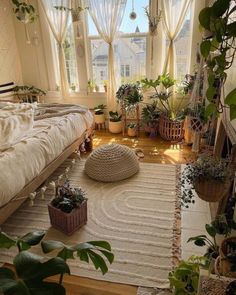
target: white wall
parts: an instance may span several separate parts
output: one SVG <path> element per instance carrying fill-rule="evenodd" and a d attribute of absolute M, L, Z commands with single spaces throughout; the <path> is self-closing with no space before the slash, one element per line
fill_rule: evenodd
<path fill-rule="evenodd" d="M 22 83 L 22 79 L 21 66 L 19 54 L 17 46 L 15 32 L 13 22 L 13 16 L 11 4 L 10 0 L 1 0 L 0 3 L 0 84 L 2 84 L 13 81 L 17 83 Z"/>

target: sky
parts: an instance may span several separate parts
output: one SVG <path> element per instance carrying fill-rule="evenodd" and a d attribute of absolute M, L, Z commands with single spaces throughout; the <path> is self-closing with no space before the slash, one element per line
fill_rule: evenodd
<path fill-rule="evenodd" d="M 140 32 L 147 32 L 148 30 L 148 20 L 144 12 L 144 7 L 148 6 L 149 2 L 149 0 L 133 0 L 134 2 L 134 11 L 136 12 L 137 16 L 135 20 L 131 20 L 129 17 L 130 12 L 132 12 L 132 0 L 127 0 L 127 2 L 123 19 L 120 31 L 121 31 L 125 33 L 131 33 L 135 32 L 136 27 L 138 26 L 140 30 Z M 89 35 L 98 35 L 97 31 L 90 16 L 88 17 L 89 27 Z"/>

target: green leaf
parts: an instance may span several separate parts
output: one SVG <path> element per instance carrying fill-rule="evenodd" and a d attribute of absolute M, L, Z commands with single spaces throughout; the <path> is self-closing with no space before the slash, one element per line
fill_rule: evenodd
<path fill-rule="evenodd" d="M 209 86 L 206 92 L 207 99 L 210 101 L 212 101 L 212 100 L 214 97 L 216 93 L 216 88 L 213 86 Z"/>
<path fill-rule="evenodd" d="M 230 120 L 232 120 L 236 119 L 236 105 L 230 105 Z"/>
<path fill-rule="evenodd" d="M 207 224 L 206 223 L 205 228 L 207 232 L 211 237 L 215 237 L 216 235 L 216 231 L 215 227 L 209 224 Z"/>
<path fill-rule="evenodd" d="M 214 86 L 213 85 L 215 81 L 215 75 L 211 73 L 209 74 L 208 75 L 208 82 L 210 86 Z"/>
<path fill-rule="evenodd" d="M 36 295 L 65 295 L 66 293 L 66 292 L 65 288 L 61 285 L 57 283 L 47 282 L 36 282 L 32 288 L 30 288 L 31 294 Z"/>
<path fill-rule="evenodd" d="M 45 231 L 34 231 L 36 232 L 31 232 L 19 238 L 19 240 L 24 242 L 31 246 L 33 246 L 39 244 L 41 240 L 42 240 L 45 235 Z"/>
<path fill-rule="evenodd" d="M 111 251 L 111 246 L 108 242 L 104 241 L 90 241 L 86 243 L 91 244 L 94 246 L 95 246 L 106 249 L 106 250 Z"/>
<path fill-rule="evenodd" d="M 87 252 L 96 269 L 100 269 L 100 271 L 101 269 L 103 276 L 106 272 L 107 274 L 108 268 L 104 260 L 100 255 L 96 253 L 91 250 L 87 250 L 89 251 Z"/>
<path fill-rule="evenodd" d="M 202 42 L 200 46 L 200 51 L 203 57 L 207 58 L 210 52 L 211 48 L 211 42 L 212 41 L 206 40 Z"/>
<path fill-rule="evenodd" d="M 206 108 L 205 113 L 205 117 L 208 118 L 213 115 L 217 112 L 217 108 L 215 104 L 214 103 L 210 103 Z"/>
<path fill-rule="evenodd" d="M 104 250 L 100 250 L 100 251 L 107 259 L 110 263 L 111 265 L 113 263 L 114 259 L 114 254 L 110 252 Z"/>
<path fill-rule="evenodd" d="M 229 7 L 230 5 L 231 0 L 218 0 L 212 5 L 211 16 L 217 18 L 218 18 L 224 14 Z"/>
<path fill-rule="evenodd" d="M 65 246 L 62 242 L 58 241 L 48 240 L 50 241 L 42 241 L 41 243 L 41 247 L 44 253 L 48 253 L 54 250 L 56 250 L 64 248 Z"/>
<path fill-rule="evenodd" d="M 57 256 L 62 258 L 62 259 L 66 261 L 68 259 L 74 259 L 73 250 L 69 249 L 66 247 L 64 247 L 58 254 Z"/>
<path fill-rule="evenodd" d="M 227 29 L 230 35 L 234 37 L 236 37 L 236 22 L 234 22 L 230 23 L 228 26 L 227 24 Z"/>
<path fill-rule="evenodd" d="M 85 261 L 85 262 L 89 263 L 89 257 L 86 251 L 87 250 L 81 250 L 83 251 L 78 251 L 77 255 L 78 255 L 81 261 Z"/>
<path fill-rule="evenodd" d="M 16 246 L 16 240 L 12 238 L 5 233 L 4 232 L 0 232 L 0 248 L 4 248 L 8 249 L 14 246 Z"/>
<path fill-rule="evenodd" d="M 0 267 L 0 292 L 6 294 L 15 294 L 30 295 L 30 294 L 23 282 L 19 281 L 16 280 L 16 278 L 15 273 L 11 270 L 7 268 L 2 267 L 1 269 Z"/>
<path fill-rule="evenodd" d="M 225 99 L 225 103 L 228 105 L 236 105 L 236 88 L 234 89 L 229 93 L 228 94 Z"/>
<path fill-rule="evenodd" d="M 208 30 L 210 30 L 210 25 L 211 11 L 212 11 L 211 7 L 207 7 L 203 9 L 202 9 L 199 15 L 199 19 L 200 25 L 204 28 Z"/>
<path fill-rule="evenodd" d="M 206 245 L 205 241 L 202 239 L 198 239 L 194 241 L 194 243 L 196 246 L 200 246 L 201 247 Z"/>

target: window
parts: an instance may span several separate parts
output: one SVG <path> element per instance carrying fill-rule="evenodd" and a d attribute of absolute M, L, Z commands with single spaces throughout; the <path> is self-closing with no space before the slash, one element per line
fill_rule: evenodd
<path fill-rule="evenodd" d="M 64 43 L 64 51 L 66 63 L 66 68 L 68 81 L 69 87 L 71 91 L 78 91 L 79 89 L 78 74 L 76 57 L 75 44 L 74 39 L 73 24 L 71 18 L 67 29 L 66 37 Z"/>
<path fill-rule="evenodd" d="M 147 44 L 148 20 L 144 12 L 144 7 L 149 6 L 149 0 L 142 0 L 134 1 L 134 10 L 137 15 L 136 20 L 132 20 L 128 17 L 132 10 L 132 0 L 127 0 L 127 2 L 123 19 L 120 30 L 119 38 L 116 39 L 113 46 L 116 60 L 116 68 L 120 70 L 121 79 L 122 83 L 140 80 L 142 78 L 146 75 L 146 66 Z M 90 78 L 102 89 L 103 81 L 108 79 L 108 45 L 100 38 L 96 28 L 91 18 L 88 13 L 88 40 L 90 51 Z"/>

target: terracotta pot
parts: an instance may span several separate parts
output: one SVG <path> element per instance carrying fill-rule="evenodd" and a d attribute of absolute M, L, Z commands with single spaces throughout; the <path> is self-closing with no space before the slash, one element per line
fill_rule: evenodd
<path fill-rule="evenodd" d="M 94 117 L 95 119 L 95 123 L 98 124 L 103 124 L 105 121 L 105 115 L 103 114 L 96 115 L 95 113 Z"/>
<path fill-rule="evenodd" d="M 128 127 L 127 132 L 128 136 L 133 137 L 137 136 L 136 135 L 136 130 L 137 129 L 133 128 Z"/>
<path fill-rule="evenodd" d="M 210 202 L 219 202 L 222 198 L 226 197 L 225 196 L 228 192 L 230 188 L 230 181 L 220 182 L 222 181 L 212 180 L 198 180 L 194 182 L 194 188 L 200 198 L 205 201 Z"/>
<path fill-rule="evenodd" d="M 48 204 L 48 208 L 51 225 L 55 228 L 62 231 L 63 232 L 68 235 L 70 235 L 81 227 L 87 223 L 87 200 L 82 203 L 80 207 L 73 209 L 70 213 L 66 213 L 54 207 L 50 204 Z"/>
<path fill-rule="evenodd" d="M 112 133 L 116 133 L 114 134 L 118 133 L 121 133 L 122 131 L 122 121 L 114 122 L 109 121 L 109 131 Z"/>

